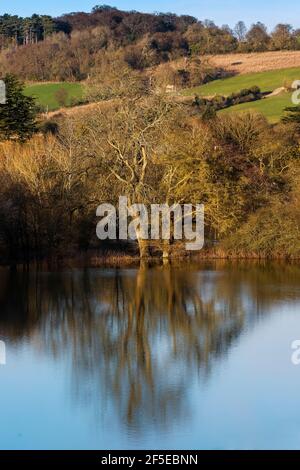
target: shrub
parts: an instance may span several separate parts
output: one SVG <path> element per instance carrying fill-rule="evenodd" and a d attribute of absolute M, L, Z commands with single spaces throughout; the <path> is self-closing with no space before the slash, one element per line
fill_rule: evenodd
<path fill-rule="evenodd" d="M 68 102 L 68 95 L 69 97 L 68 91 L 64 88 L 62 87 L 58 89 L 55 94 L 55 97 L 60 107 L 66 107 Z"/>
<path fill-rule="evenodd" d="M 218 95 L 211 99 L 200 98 L 196 95 L 193 105 L 200 109 L 202 115 L 204 109 L 211 108 L 216 112 L 219 110 L 223 109 L 242 103 L 250 102 L 258 100 L 262 98 L 262 94 L 259 88 L 255 86 L 250 89 L 244 89 L 237 93 L 233 93 L 227 97 L 222 96 Z"/>
<path fill-rule="evenodd" d="M 53 135 L 57 135 L 59 131 L 59 126 L 57 122 L 53 120 L 46 120 L 41 123 L 39 127 L 39 131 L 43 133 L 45 135 L 49 134 Z"/>

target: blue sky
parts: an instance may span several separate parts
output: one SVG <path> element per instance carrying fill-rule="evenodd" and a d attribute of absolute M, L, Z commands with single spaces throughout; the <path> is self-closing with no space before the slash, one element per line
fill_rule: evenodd
<path fill-rule="evenodd" d="M 227 24 L 233 26 L 238 20 L 243 19 L 248 25 L 259 20 L 272 27 L 279 22 L 289 23 L 296 27 L 300 27 L 300 4 L 299 0 L 253 0 L 249 1 L 241 0 L 154 0 L 146 0 L 143 2 L 135 0 L 109 0 L 105 1 L 89 0 L 0 0 L 0 14 L 7 13 L 23 16 L 31 15 L 33 13 L 39 13 L 50 14 L 54 16 L 73 11 L 90 11 L 95 4 L 109 4 L 125 10 L 135 10 L 152 12 L 155 11 L 171 11 L 180 14 L 184 13 L 194 15 L 200 19 L 204 19 L 208 18 L 214 20 L 218 25 Z"/>

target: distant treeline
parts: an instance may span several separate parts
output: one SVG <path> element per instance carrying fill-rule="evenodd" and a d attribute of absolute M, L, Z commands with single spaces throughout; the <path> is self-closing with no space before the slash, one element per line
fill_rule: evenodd
<path fill-rule="evenodd" d="M 82 12 L 66 14 L 56 19 L 46 15 L 36 15 L 26 18 L 6 14 L 0 17 L 0 68 L 18 75 L 26 79 L 71 79 L 78 80 L 87 77 L 97 61 L 97 54 L 102 51 L 119 52 L 131 68 L 140 70 L 181 57 L 196 55 L 236 52 L 259 52 L 269 50 L 300 50 L 300 29 L 295 30 L 290 24 L 278 24 L 270 34 L 265 25 L 259 22 L 247 29 L 241 20 L 232 30 L 227 24 L 220 27 L 209 20 L 201 21 L 192 16 L 167 13 L 147 14 L 134 11 L 129 12 L 121 11 L 116 8 L 104 5 L 94 7 L 91 13 Z"/>
<path fill-rule="evenodd" d="M 30 17 L 23 18 L 16 15 L 5 14 L 5 15 L 0 16 L 0 45 L 1 49 L 14 45 L 21 45 L 32 44 L 45 39 L 50 35 L 61 31 L 67 34 L 71 33 L 71 28 L 70 24 L 58 19 L 54 19 L 48 15 L 39 15 L 35 14 Z"/>

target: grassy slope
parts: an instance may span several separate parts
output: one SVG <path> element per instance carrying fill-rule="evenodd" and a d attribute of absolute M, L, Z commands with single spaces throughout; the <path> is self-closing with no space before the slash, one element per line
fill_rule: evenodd
<path fill-rule="evenodd" d="M 61 108 L 57 101 L 55 94 L 60 88 L 66 89 L 68 93 L 68 105 L 72 104 L 72 99 L 81 99 L 83 92 L 82 85 L 78 83 L 71 83 L 66 82 L 62 83 L 50 83 L 30 85 L 25 88 L 25 94 L 29 96 L 33 96 L 37 99 L 38 103 L 43 106 L 48 107 L 49 111 L 52 111 Z"/>
<path fill-rule="evenodd" d="M 262 114 L 272 123 L 278 122 L 283 114 L 285 108 L 293 105 L 291 101 L 291 93 L 285 93 L 280 95 L 249 103 L 245 103 L 228 108 L 221 111 L 218 113 L 223 114 L 234 113 L 252 110 L 258 112 Z"/>
<path fill-rule="evenodd" d="M 196 88 L 184 90 L 183 95 L 192 95 L 197 94 L 201 96 L 211 96 L 217 94 L 225 96 L 238 91 L 244 88 L 248 88 L 254 85 L 259 86 L 263 92 L 272 91 L 286 84 L 290 85 L 295 80 L 300 78 L 300 68 L 285 69 L 256 73 L 246 74 L 211 82 L 207 84 Z M 264 99 L 259 101 L 237 105 L 219 112 L 225 114 L 253 110 L 261 113 L 272 123 L 278 122 L 283 114 L 285 107 L 292 106 L 291 97 L 291 93 L 283 93 L 283 94 Z"/>
<path fill-rule="evenodd" d="M 286 69 L 241 75 L 226 79 L 215 81 L 197 88 L 185 90 L 183 94 L 189 95 L 198 94 L 204 96 L 219 94 L 226 95 L 254 85 L 259 86 L 262 91 L 272 91 L 287 82 L 291 83 L 294 79 L 300 79 L 300 68 Z M 49 111 L 54 111 L 60 108 L 55 96 L 55 93 L 61 88 L 65 88 L 69 94 L 68 104 L 70 105 L 72 98 L 81 99 L 83 92 L 82 85 L 78 83 L 50 83 L 30 85 L 26 87 L 25 94 L 35 96 L 40 104 L 46 107 L 48 106 Z M 289 92 L 281 95 L 250 103 L 246 103 L 229 108 L 222 111 L 219 113 L 230 113 L 248 110 L 253 110 L 260 112 L 268 118 L 270 122 L 275 122 L 279 121 L 285 107 L 292 105 Z"/>
<path fill-rule="evenodd" d="M 217 94 L 225 96 L 230 94 L 255 85 L 260 87 L 262 92 L 272 91 L 286 84 L 290 85 L 295 80 L 300 79 L 300 68 L 291 68 L 287 69 L 284 69 L 264 72 L 247 74 L 214 81 L 199 87 L 184 90 L 183 95 L 192 95 L 197 94 L 200 96 L 211 96 Z"/>

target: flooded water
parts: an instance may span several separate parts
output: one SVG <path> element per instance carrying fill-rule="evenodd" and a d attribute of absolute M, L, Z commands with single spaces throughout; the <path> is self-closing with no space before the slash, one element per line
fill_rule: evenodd
<path fill-rule="evenodd" d="M 300 337 L 300 267 L 286 264 L 209 263 L 196 266 L 129 269 L 88 269 L 59 272 L 21 273 L 2 271 L 0 275 L 0 337 L 4 364 L 0 365 L 0 449 L 300 449 L 300 366 L 293 365 L 291 343 Z"/>

